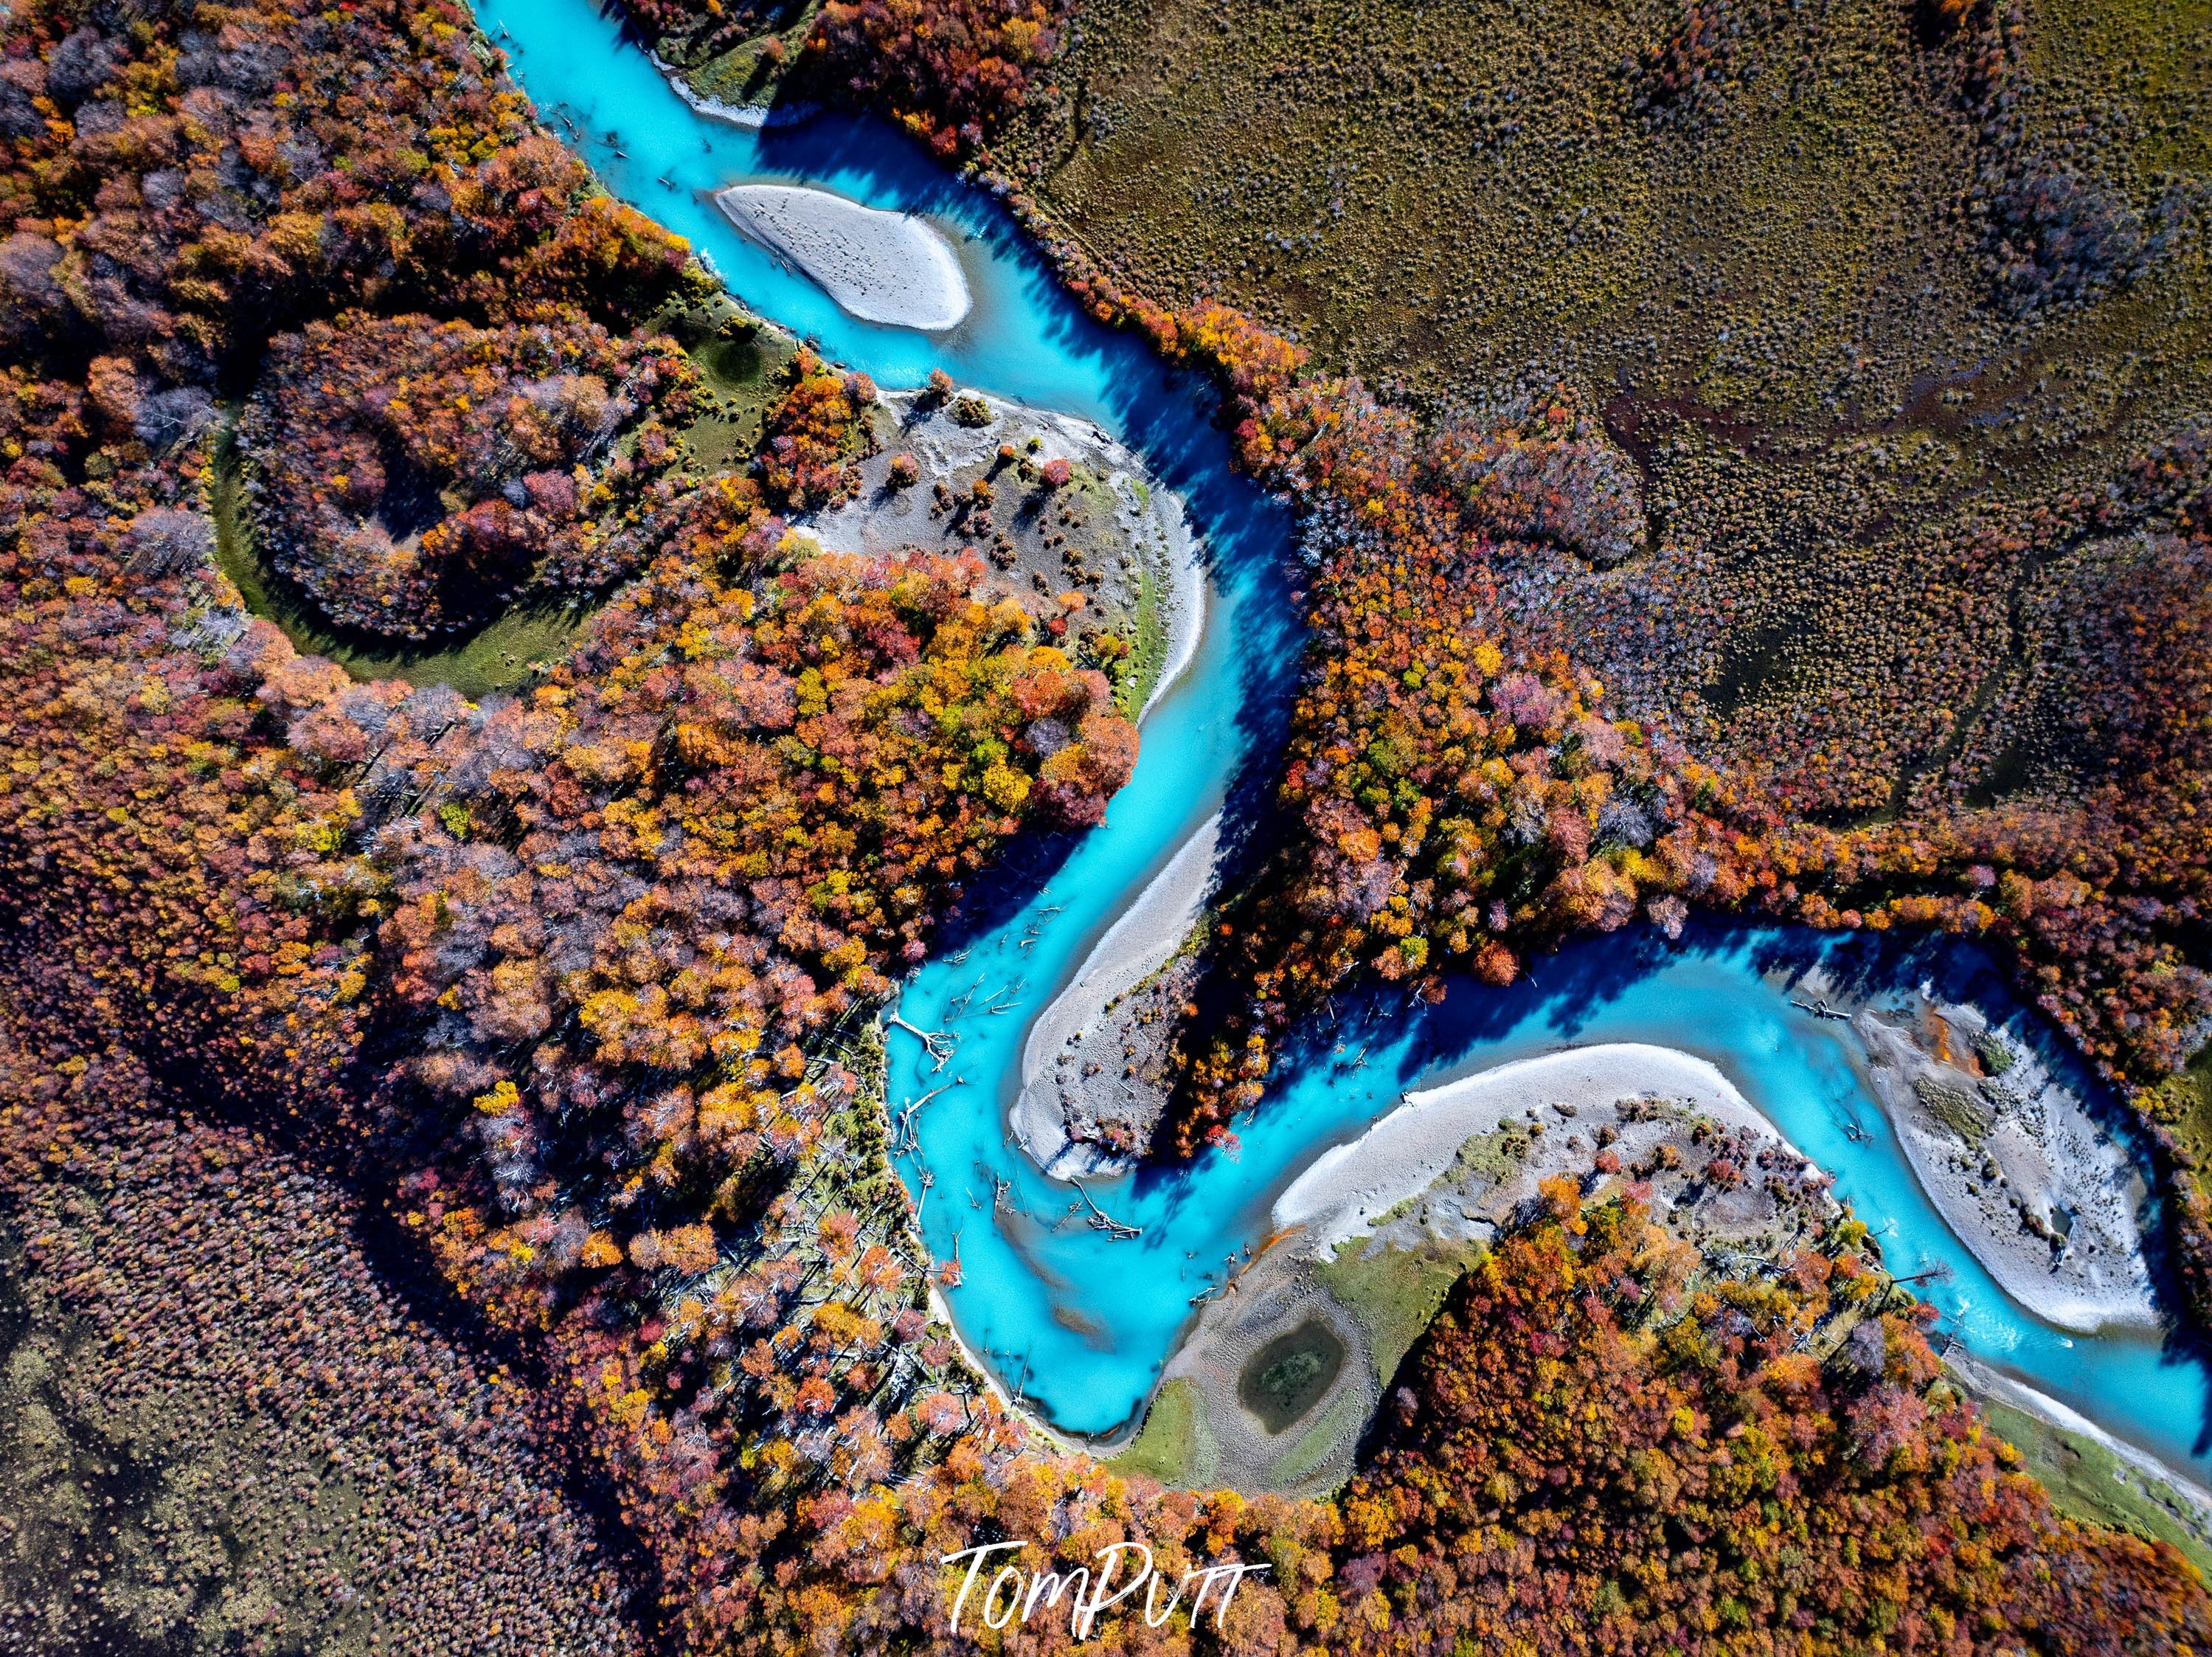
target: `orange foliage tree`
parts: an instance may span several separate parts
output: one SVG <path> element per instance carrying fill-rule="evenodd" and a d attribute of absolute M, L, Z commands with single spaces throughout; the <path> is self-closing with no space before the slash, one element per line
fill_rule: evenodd
<path fill-rule="evenodd" d="M 657 511 L 672 502 L 679 450 L 672 435 L 693 411 L 699 375 L 671 340 L 621 341 L 571 312 L 495 329 L 350 312 L 272 342 L 261 387 L 240 429 L 240 450 L 256 465 L 256 527 L 274 562 L 337 624 L 388 637 L 421 638 L 477 621 L 526 593 L 589 592 L 634 570 L 661 536 Z"/>
<path fill-rule="evenodd" d="M 1533 1650 L 1718 1652 L 2029 1649 L 2066 1654 L 2189 1649 L 2205 1637 L 2212 1602 L 2171 1546 L 2084 1527 L 2054 1513 L 2044 1491 L 1947 1382 L 1913 1319 L 1863 1313 L 1824 1366 L 1801 1339 L 1829 1304 L 1830 1260 L 1802 1254 L 1777 1282 L 1721 1281 L 1697 1289 L 1668 1316 L 1665 1240 L 1633 1202 L 1578 1210 L 1571 1190 L 1542 1222 L 1511 1238 L 1460 1285 L 1413 1358 L 1376 1459 L 1340 1498 L 1346 1536 L 1334 1585 L 1343 1606 L 1342 1651 L 1373 1654 L 1512 1647 Z"/>

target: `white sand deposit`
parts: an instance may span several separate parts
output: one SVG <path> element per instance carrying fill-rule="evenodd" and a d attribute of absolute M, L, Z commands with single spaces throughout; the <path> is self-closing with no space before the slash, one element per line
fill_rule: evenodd
<path fill-rule="evenodd" d="M 1024 1150 L 1048 1177 L 1079 1179 L 1127 1167 L 1097 1146 L 1073 1141 L 1066 1131 L 1056 1071 L 1061 1063 L 1082 1063 L 1085 1040 L 1100 1027 L 1108 1005 L 1152 975 L 1171 957 L 1196 925 L 1214 885 L 1221 819 L 1218 812 L 1198 829 L 1092 949 L 1066 990 L 1050 1003 L 1032 1027 L 1024 1048 L 1022 1092 L 1010 1112 L 1010 1128 Z"/>
<path fill-rule="evenodd" d="M 1804 1161 L 1765 1118 L 1710 1063 L 1685 1052 L 1650 1045 L 1622 1043 L 1579 1047 L 1505 1064 L 1406 1096 L 1403 1103 L 1358 1138 L 1324 1153 L 1278 1197 L 1272 1213 L 1275 1228 L 1303 1228 L 1319 1250 L 1372 1234 L 1377 1223 L 1401 1203 L 1428 1191 L 1454 1167 L 1468 1142 L 1548 1108 L 1565 1121 L 1600 1112 L 1624 1100 L 1663 1099 Z M 1531 1168 L 1519 1183 L 1531 1183 L 1540 1169 Z M 1587 1151 L 1574 1159 L 1588 1167 Z"/>
<path fill-rule="evenodd" d="M 822 287 L 842 309 L 860 320 L 928 331 L 949 330 L 968 315 L 973 300 L 952 246 L 941 233 L 915 216 L 870 208 L 826 192 L 787 185 L 743 185 L 726 189 L 714 198 L 720 209 L 743 234 L 793 265 Z"/>
<path fill-rule="evenodd" d="M 2008 1295 L 2044 1320 L 2082 1334 L 2112 1326 L 2154 1327 L 2160 1322 L 2143 1252 L 2140 1213 L 2148 1193 L 2125 1149 L 2096 1123 L 2081 1100 L 2051 1077 L 2033 1051 L 1969 1006 L 1942 1003 L 1923 996 L 1902 1025 L 1862 1010 L 1853 1023 L 1868 1051 L 1871 1080 L 1918 1180 L 1945 1221 Z"/>

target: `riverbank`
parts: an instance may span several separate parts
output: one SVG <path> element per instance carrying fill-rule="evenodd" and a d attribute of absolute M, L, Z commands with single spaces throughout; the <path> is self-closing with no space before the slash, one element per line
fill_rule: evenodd
<path fill-rule="evenodd" d="M 860 488 L 846 503 L 804 521 L 825 549 L 881 557 L 912 546 L 984 557 L 1064 649 L 1103 629 L 1124 652 L 1114 663 L 1118 704 L 1137 723 L 1189 667 L 1202 632 L 1207 607 L 1203 557 L 1182 497 L 1158 480 L 1139 456 L 1088 423 L 1006 399 L 964 391 L 944 397 L 896 390 L 880 393 L 877 452 L 858 463 Z M 1044 475 L 1056 460 L 1066 475 L 1055 488 Z M 896 470 L 902 460 L 913 468 L 903 479 Z"/>
<path fill-rule="evenodd" d="M 1954 1347 L 1943 1362 L 1964 1389 L 1973 1395 L 1990 1423 L 2021 1452 L 2027 1468 L 2044 1483 L 2063 1512 L 2174 1543 L 2203 1570 L 2212 1573 L 2212 1490 L 2151 1453 L 2117 1437 L 2062 1402 Z"/>
<path fill-rule="evenodd" d="M 2052 1077 L 2034 1051 L 1972 1006 L 1942 1002 L 1923 994 L 1892 1013 L 1863 1008 L 1852 1022 L 1867 1051 L 1870 1081 L 1915 1174 L 1943 1219 L 2006 1293 L 2046 1322 L 2081 1335 L 2108 1328 L 2148 1329 L 2160 1325 L 2138 1218 L 2148 1192 L 2126 1150 L 2092 1118 L 2083 1101 Z"/>
<path fill-rule="evenodd" d="M 1338 1489 L 1352 1472 L 1358 1444 L 1401 1354 L 1378 1355 L 1352 1307 L 1329 1289 L 1310 1262 L 1286 1247 L 1267 1252 L 1238 1273 L 1224 1293 L 1204 1304 L 1198 1325 L 1164 1369 L 1158 1397 L 1177 1396 L 1190 1424 L 1181 1457 L 1169 1456 L 1158 1477 L 1188 1489 L 1224 1484 L 1244 1492 L 1319 1497 Z M 1279 1414 L 1283 1375 L 1304 1354 L 1309 1381 Z M 1143 1454 L 1144 1434 L 1129 1448 Z"/>
<path fill-rule="evenodd" d="M 1057 1179 L 1126 1173 L 1146 1141 L 1164 1090 L 1152 1063 L 1141 1063 L 1132 1042 L 1114 1043 L 1128 1021 L 1106 1022 L 1121 1000 L 1170 965 L 1199 923 L 1215 884 L 1221 817 L 1216 812 L 1193 834 L 1093 948 L 1068 986 L 1038 1017 L 1024 1049 L 1021 1092 L 1010 1113 L 1009 1127 L 1020 1148 L 1042 1172 Z M 1164 1043 L 1173 1026 L 1170 1020 L 1155 1018 L 1144 1027 Z"/>
<path fill-rule="evenodd" d="M 739 185 L 721 191 L 713 198 L 718 208 L 741 233 L 801 270 L 849 314 L 866 321 L 940 332 L 956 326 L 972 309 L 973 298 L 951 244 L 940 232 L 913 215 L 871 208 L 823 191 L 783 185 Z"/>
<path fill-rule="evenodd" d="M 2197 1512 L 2202 1523 L 2212 1525 L 2212 1492 L 2153 1454 L 2112 1435 L 2064 1404 L 1955 1348 L 1943 1360 L 1976 1394 L 2002 1400 L 2064 1431 L 2090 1440 L 2147 1477 L 2171 1489 L 2177 1496 L 2185 1499 Z"/>
<path fill-rule="evenodd" d="M 653 52 L 647 55 L 676 95 L 698 115 L 753 131 L 797 126 L 821 113 L 821 105 L 799 100 L 781 104 L 733 104 L 695 89 L 683 72 Z"/>
<path fill-rule="evenodd" d="M 1614 1167 L 1646 1182 L 1656 1212 L 1695 1209 L 1704 1229 L 1736 1235 L 1773 1220 L 1771 1195 L 1750 1176 L 1755 1164 L 1811 1189 L 1826 1185 L 1826 1177 L 1710 1063 L 1680 1051 L 1638 1042 L 1576 1048 L 1511 1063 L 1405 1096 L 1404 1102 L 1358 1138 L 1323 1153 L 1275 1200 L 1271 1218 L 1276 1229 L 1300 1228 L 1324 1258 L 1349 1240 L 1378 1235 L 1408 1206 L 1418 1208 L 1421 1228 L 1439 1235 L 1487 1239 L 1548 1176 L 1587 1172 L 1596 1153 L 1609 1152 Z M 1722 1143 L 1732 1142 L 1739 1154 L 1721 1155 Z M 1685 1138 L 1703 1157 L 1686 1155 Z"/>

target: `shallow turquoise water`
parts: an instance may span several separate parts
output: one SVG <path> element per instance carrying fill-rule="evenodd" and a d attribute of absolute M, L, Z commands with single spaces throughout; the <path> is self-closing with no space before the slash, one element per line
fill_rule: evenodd
<path fill-rule="evenodd" d="M 1697 929 L 1673 947 L 1648 930 L 1590 941 L 1537 963 L 1535 981 L 1502 993 L 1462 981 L 1439 1008 L 1407 1011 L 1397 1003 L 1353 1006 L 1313 1051 L 1287 1056 L 1260 1112 L 1239 1126 L 1240 1152 L 1090 1188 L 1114 1218 L 1145 1228 L 1140 1240 L 1116 1242 L 1070 1214 L 1068 1188 L 1042 1177 L 1006 1139 L 1002 1117 L 1013 1086 L 973 1087 L 975 1078 L 1017 1075 L 1024 1019 L 967 1017 L 951 1025 L 963 1042 L 946 1073 L 969 1075 L 972 1088 L 936 1100 L 922 1112 L 922 1153 L 939 1180 L 925 1208 L 925 1235 L 940 1255 L 958 1241 L 966 1284 L 952 1299 L 963 1335 L 1055 1421 L 1072 1430 L 1109 1431 L 1137 1410 L 1189 1317 L 1188 1297 L 1221 1281 L 1228 1257 L 1265 1237 L 1272 1200 L 1322 1149 L 1356 1136 L 1413 1087 L 1569 1045 L 1638 1040 L 1681 1048 L 1712 1061 L 1805 1153 L 1837 1176 L 1838 1191 L 1880 1236 L 1887 1264 L 1905 1276 L 1942 1264 L 1955 1275 L 1923 1288 L 1968 1347 L 2166 1457 L 2208 1469 L 2201 1435 L 2212 1396 L 2203 1366 L 2145 1337 L 2072 1337 L 2035 1320 L 2004 1295 L 1933 1211 L 1862 1079 L 1863 1051 L 1848 1029 L 1790 1008 L 1778 968 L 1852 967 L 1853 946 L 1792 930 Z M 975 946 L 964 964 L 934 963 L 919 974 L 901 1004 L 923 1026 L 981 976 L 986 993 L 1021 973 L 1022 918 Z M 1853 975 L 1873 985 L 1914 984 L 1931 971 L 1990 1007 L 2003 1004 L 2002 986 L 1966 959 L 1875 956 Z M 945 1079 L 901 1035 L 892 1099 L 910 1098 Z M 989 1212 L 993 1176 L 1012 1182 L 997 1225 Z M 1022 997 L 1041 1008 L 1050 986 Z"/>
<path fill-rule="evenodd" d="M 2125 1436 L 2204 1472 L 2212 1393 L 2203 1366 L 2146 1339 L 2069 1337 L 2039 1323 L 2003 1295 L 1931 1209 L 1858 1075 L 1855 1039 L 1795 1010 L 1765 973 L 1824 953 L 1881 984 L 1972 972 L 1973 959 L 1942 953 L 1921 959 L 1784 931 L 1699 930 L 1675 948 L 1642 931 L 1585 942 L 1539 965 L 1535 981 L 1502 993 L 1463 983 L 1434 1010 L 1364 1003 L 1310 1053 L 1286 1055 L 1258 1119 L 1241 1125 L 1242 1152 L 1092 1188 L 1109 1213 L 1146 1228 L 1139 1240 L 1115 1242 L 1069 1213 L 1073 1191 L 1036 1173 L 1004 1131 L 1027 1028 L 1123 905 L 1225 795 L 1234 820 L 1252 821 L 1298 643 L 1281 574 L 1292 535 L 1288 516 L 1234 473 L 1201 391 L 1080 313 L 991 199 L 957 183 L 896 131 L 872 120 L 827 116 L 799 128 L 758 132 L 696 116 L 586 0 L 483 0 L 477 13 L 530 94 L 619 194 L 690 240 L 746 303 L 890 386 L 916 385 L 939 365 L 965 384 L 1086 417 L 1137 450 L 1187 498 L 1212 560 L 1215 605 L 1194 667 L 1146 722 L 1140 763 L 1102 830 L 1035 844 L 973 893 L 945 949 L 903 991 L 903 1016 L 960 1035 L 956 1057 L 937 1074 L 911 1037 L 892 1033 L 892 1106 L 956 1081 L 920 1113 L 921 1161 L 904 1169 L 913 1187 L 928 1168 L 921 1228 L 935 1253 L 961 1258 L 966 1282 L 948 1297 L 963 1337 L 1048 1417 L 1071 1431 L 1104 1433 L 1132 1419 L 1189 1318 L 1188 1298 L 1220 1278 L 1228 1257 L 1260 1240 L 1272 1198 L 1315 1154 L 1360 1132 L 1412 1086 L 1569 1045 L 1645 1039 L 1707 1057 L 1838 1181 L 1900 1272 L 1944 1263 L 1955 1275 L 1927 1292 L 1965 1343 Z M 811 182 L 872 204 L 925 213 L 953 236 L 977 303 L 960 328 L 936 337 L 860 323 L 731 228 L 707 199 L 712 191 L 755 177 Z M 1347 1069 L 1331 1051 L 1338 1041 L 1365 1065 Z"/>

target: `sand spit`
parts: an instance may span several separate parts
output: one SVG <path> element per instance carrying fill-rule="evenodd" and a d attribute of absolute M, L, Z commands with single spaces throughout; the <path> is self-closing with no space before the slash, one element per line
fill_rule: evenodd
<path fill-rule="evenodd" d="M 1151 977 L 1175 955 L 1197 923 L 1214 886 L 1221 820 L 1218 812 L 1200 827 L 1099 941 L 1066 988 L 1039 1016 L 1024 1046 L 1022 1092 L 1010 1112 L 1010 1128 L 1024 1150 L 1048 1176 L 1066 1179 L 1123 1173 L 1131 1162 L 1097 1143 L 1070 1137 L 1066 1114 L 1076 1083 L 1115 1070 L 1109 1087 L 1122 1082 L 1119 1053 L 1095 1061 L 1086 1057 L 1112 1003 Z"/>
<path fill-rule="evenodd" d="M 752 130 L 797 126 L 819 114 L 821 105 L 799 101 L 774 105 L 734 105 L 697 92 L 684 78 L 682 72 L 653 52 L 647 55 L 672 91 L 694 112 L 704 117 Z"/>
<path fill-rule="evenodd" d="M 2160 1322 L 2144 1256 L 2140 1218 L 2147 1191 L 2126 1150 L 2095 1122 L 2081 1100 L 2053 1079 L 2033 1050 L 1972 1007 L 1940 1002 L 1924 993 L 1895 1020 L 1862 1009 L 1853 1025 L 1867 1050 L 1873 1085 L 1917 1177 L 1946 1222 L 2008 1295 L 2043 1320 L 2081 1334 L 2114 1326 L 2154 1327 Z"/>
<path fill-rule="evenodd" d="M 743 234 L 797 267 L 823 288 L 843 310 L 863 320 L 934 332 L 952 328 L 972 308 L 972 297 L 951 245 L 941 233 L 914 216 L 870 208 L 825 192 L 790 186 L 744 185 L 725 189 L 714 198 L 718 207 Z"/>
<path fill-rule="evenodd" d="M 1303 1228 L 1323 1254 L 1348 1240 L 1372 1235 L 1401 1206 L 1422 1197 L 1456 1169 L 1480 1162 L 1471 1142 L 1532 1121 L 1538 1126 L 1540 1146 L 1523 1152 L 1517 1177 L 1495 1180 L 1480 1213 L 1462 1212 L 1469 1236 L 1488 1235 L 1547 1172 L 1587 1170 L 1595 1147 L 1586 1145 L 1578 1129 L 1620 1136 L 1645 1112 L 1620 1111 L 1623 1102 L 1656 1101 L 1665 1107 L 1650 1121 L 1668 1123 L 1699 1115 L 1782 1157 L 1800 1174 L 1812 1167 L 1711 1063 L 1679 1051 L 1642 1044 L 1610 1044 L 1574 1049 L 1506 1064 L 1407 1096 L 1404 1102 L 1360 1137 L 1322 1154 L 1276 1201 L 1272 1217 L 1276 1228 Z M 1631 1138 L 1613 1146 L 1626 1163 L 1640 1148 Z M 1730 1203 L 1746 1193 L 1729 1191 Z"/>

